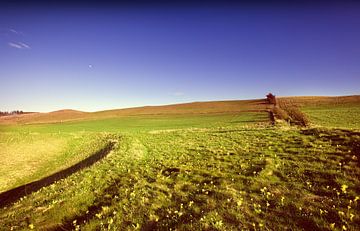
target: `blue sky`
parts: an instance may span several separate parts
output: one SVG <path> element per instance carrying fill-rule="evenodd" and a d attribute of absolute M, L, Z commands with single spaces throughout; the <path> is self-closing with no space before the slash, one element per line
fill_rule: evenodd
<path fill-rule="evenodd" d="M 360 94 L 360 5 L 344 5 L 295 7 L 278 5 L 261 5 L 216 6 L 164 6 L 68 7 L 13 7 L 0 9 L 0 110 L 51 111 L 67 108 L 90 111 L 148 105 L 156 105 L 197 101 L 262 98 L 269 92 L 279 95 L 343 95 Z"/>

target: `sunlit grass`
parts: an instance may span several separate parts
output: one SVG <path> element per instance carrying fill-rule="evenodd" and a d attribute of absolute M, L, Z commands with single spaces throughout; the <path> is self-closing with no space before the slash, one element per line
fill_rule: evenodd
<path fill-rule="evenodd" d="M 307 229 L 316 229 L 355 230 L 359 229 L 359 184 L 360 174 L 357 162 L 359 157 L 352 144 L 360 142 L 357 134 L 330 130 L 314 130 L 282 129 L 264 126 L 237 126 L 200 129 L 186 129 L 163 132 L 143 132 L 131 134 L 110 135 L 109 138 L 119 140 L 118 146 L 103 160 L 93 166 L 39 191 L 8 208 L 0 210 L 0 217 L 4 222 L 5 227 L 28 227 L 32 225 L 36 229 L 57 228 L 89 230 L 103 229 L 128 230 L 155 229 L 204 230 L 208 229 L 223 230 L 254 229 L 258 230 Z"/>
<path fill-rule="evenodd" d="M 57 142 L 54 156 L 50 155 L 44 163 L 38 165 L 38 171 L 45 175 L 50 172 L 48 167 L 67 166 L 96 151 L 109 140 L 116 140 L 117 144 L 107 157 L 95 164 L 36 192 L 5 208 L 0 208 L 0 219 L 6 229 L 124 230 L 171 230 L 302 230 L 359 230 L 360 194 L 360 175 L 359 162 L 360 134 L 356 132 L 323 128 L 308 128 L 303 130 L 285 124 L 271 127 L 267 113 L 254 113 L 184 116 L 144 116 L 54 124 L 11 126 L 2 126 L 2 139 L 5 154 L 15 152 L 17 146 L 26 153 L 43 144 L 44 150 L 40 149 L 36 155 L 46 154 L 47 146 Z M 17 167 L 14 171 L 20 171 L 22 167 Z"/>
<path fill-rule="evenodd" d="M 101 140 L 99 135 L 82 133 L 60 133 L 50 134 L 11 132 L 2 132 L 0 135 L 0 156 L 1 160 L 0 165 L 0 191 L 4 191 L 29 182 L 40 179 L 53 173 L 66 168 L 80 161 L 90 155 L 104 144 Z"/>

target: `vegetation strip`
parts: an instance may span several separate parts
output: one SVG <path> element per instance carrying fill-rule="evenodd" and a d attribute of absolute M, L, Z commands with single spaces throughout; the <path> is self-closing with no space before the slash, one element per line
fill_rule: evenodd
<path fill-rule="evenodd" d="M 78 171 L 95 163 L 105 157 L 113 148 L 115 144 L 112 140 L 103 148 L 94 154 L 74 165 L 51 175 L 42 179 L 29 183 L 7 191 L 0 194 L 0 207 L 6 206 L 18 200 L 22 197 L 30 194 L 38 190 L 43 187 L 47 186 L 57 181 L 67 177 L 72 174 Z"/>

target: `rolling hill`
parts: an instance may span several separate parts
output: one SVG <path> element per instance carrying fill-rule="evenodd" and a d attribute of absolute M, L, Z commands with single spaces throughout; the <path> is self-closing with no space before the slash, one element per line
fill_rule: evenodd
<path fill-rule="evenodd" d="M 91 113 L 67 110 L 1 118 L 9 125 L 0 124 L 0 192 L 0 218 L 3 229 L 12 230 L 134 230 L 239 230 L 360 230 L 359 213 L 360 171 L 359 167 L 360 121 L 360 96 L 341 97 L 278 97 L 279 103 L 284 100 L 296 106 L 310 118 L 310 127 L 299 127 L 281 122 L 273 126 L 270 122 L 268 110 L 274 108 L 263 99 L 256 100 L 201 102 L 172 105 L 143 107 L 103 111 Z M 103 159 L 93 162 L 82 169 L 77 168 L 99 154 L 104 155 Z"/>
<path fill-rule="evenodd" d="M 165 115 L 190 115 L 213 114 L 226 114 L 246 112 L 263 112 L 269 109 L 269 105 L 267 104 L 265 99 L 256 99 L 252 100 L 242 100 L 220 101 L 198 102 L 157 106 L 149 106 L 109 110 L 94 112 L 85 112 L 67 109 L 46 113 L 36 113 L 8 116 L 0 117 L 0 124 L 27 124 L 50 123 L 58 123 L 72 121 L 106 119 L 110 118 L 136 116 Z M 360 106 L 360 95 L 354 95 L 352 96 L 338 96 L 334 97 L 324 96 L 304 96 L 278 97 L 279 100 L 289 102 L 303 108 L 330 108 L 334 106 Z"/>
<path fill-rule="evenodd" d="M 133 116 L 154 115 L 190 115 L 209 114 L 228 113 L 251 112 L 265 111 L 268 106 L 266 103 L 265 99 L 259 99 L 255 100 L 245 100 L 223 101 L 199 102 L 158 106 L 148 106 L 131 108 L 110 110 L 94 112 L 85 112 L 73 110 L 63 110 L 46 113 L 36 113 L 19 115 L 0 117 L 0 124 L 24 124 L 47 123 L 56 123 L 60 122 L 84 120 L 105 119 L 109 118 Z"/>

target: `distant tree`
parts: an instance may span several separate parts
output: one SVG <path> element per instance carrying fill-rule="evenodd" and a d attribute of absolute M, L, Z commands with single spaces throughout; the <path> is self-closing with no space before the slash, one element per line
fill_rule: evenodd
<path fill-rule="evenodd" d="M 7 111 L 0 111 L 0 116 L 5 116 L 9 114 Z"/>
<path fill-rule="evenodd" d="M 15 110 L 10 112 L 6 111 L 0 111 L 0 116 L 16 115 L 20 114 L 24 114 L 25 113 L 21 110 Z"/>
<path fill-rule="evenodd" d="M 276 106 L 277 103 L 275 95 L 274 95 L 271 93 L 267 94 L 266 96 L 268 103 L 272 104 Z"/>

